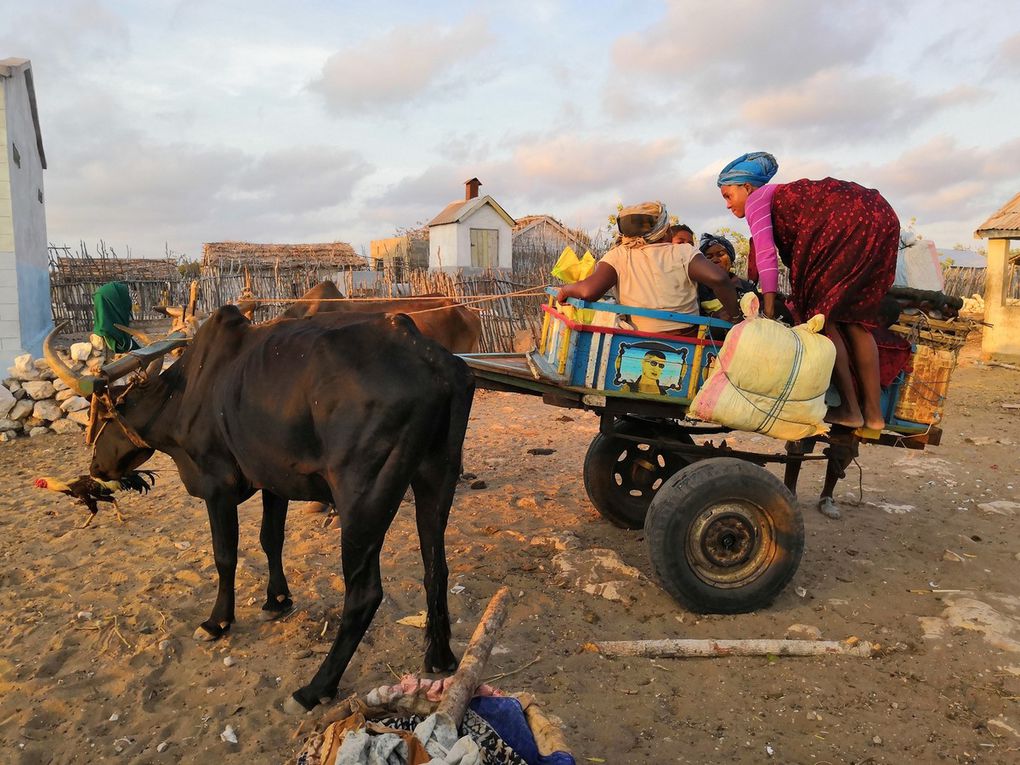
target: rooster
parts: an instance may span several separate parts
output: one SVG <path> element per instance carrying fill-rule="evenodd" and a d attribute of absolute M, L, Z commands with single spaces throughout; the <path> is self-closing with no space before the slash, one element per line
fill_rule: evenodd
<path fill-rule="evenodd" d="M 40 477 L 34 482 L 35 487 L 61 493 L 74 498 L 77 504 L 85 505 L 90 514 L 82 528 L 88 527 L 98 511 L 98 503 L 103 502 L 112 504 L 119 522 L 125 521 L 113 496 L 116 491 L 131 490 L 145 495 L 154 485 L 156 472 L 149 470 L 141 470 L 129 474 L 118 480 L 107 481 L 94 478 L 88 475 L 80 476 L 69 483 L 65 483 L 51 477 Z"/>

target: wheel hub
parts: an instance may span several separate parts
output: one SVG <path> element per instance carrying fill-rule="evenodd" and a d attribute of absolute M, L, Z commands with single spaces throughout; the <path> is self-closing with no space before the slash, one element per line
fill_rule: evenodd
<path fill-rule="evenodd" d="M 758 577 L 766 570 L 776 551 L 768 515 L 754 504 L 738 501 L 730 501 L 711 506 L 696 519 L 690 528 L 687 538 L 688 559 L 697 576 L 713 586 L 727 588 L 744 586 Z"/>

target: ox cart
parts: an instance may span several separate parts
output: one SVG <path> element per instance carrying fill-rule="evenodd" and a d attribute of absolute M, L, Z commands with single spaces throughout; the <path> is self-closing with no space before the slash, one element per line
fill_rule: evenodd
<path fill-rule="evenodd" d="M 856 455 L 860 436 L 847 428 L 834 428 L 828 434 L 786 444 L 783 453 L 764 453 L 734 448 L 720 439 L 732 429 L 687 419 L 687 411 L 722 346 L 713 336 L 732 325 L 716 319 L 610 304 L 569 300 L 570 309 L 556 303 L 550 287 L 538 347 L 527 354 L 462 354 L 476 376 L 476 387 L 541 397 L 548 405 L 592 411 L 600 417 L 600 428 L 584 456 L 584 488 L 597 511 L 615 526 L 643 530 L 652 568 L 658 583 L 684 607 L 698 612 L 741 613 L 764 607 L 785 587 L 797 570 L 804 546 L 804 524 L 794 495 L 802 462 L 828 459 L 826 485 L 828 493 Z M 921 317 L 902 316 L 895 329 L 913 342 L 914 371 L 901 373 L 882 395 L 887 428 L 866 442 L 915 449 L 939 444 L 941 414 L 949 377 L 966 334 L 945 323 L 935 330 Z M 697 336 L 684 337 L 627 330 L 599 319 L 598 312 L 649 316 L 697 325 Z M 764 468 L 768 463 L 785 465 L 785 483 Z M 655 384 L 641 380 L 649 370 Z"/>

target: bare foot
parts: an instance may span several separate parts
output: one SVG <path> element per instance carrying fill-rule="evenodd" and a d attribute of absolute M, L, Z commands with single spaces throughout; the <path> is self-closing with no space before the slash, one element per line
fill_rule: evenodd
<path fill-rule="evenodd" d="M 867 429 L 881 432 L 885 427 L 886 424 L 883 418 L 873 419 L 869 418 L 865 420 L 864 425 Z"/>
<path fill-rule="evenodd" d="M 863 416 L 859 414 L 855 415 L 849 412 L 844 411 L 842 407 L 838 407 L 829 409 L 824 419 L 828 423 L 847 427 L 852 429 L 856 429 L 861 427 L 865 424 Z"/>

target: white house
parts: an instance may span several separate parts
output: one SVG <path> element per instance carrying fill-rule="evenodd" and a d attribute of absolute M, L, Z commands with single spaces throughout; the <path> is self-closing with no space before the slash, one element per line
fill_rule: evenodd
<path fill-rule="evenodd" d="M 43 182 L 43 171 L 46 166 L 30 61 L 25 59 L 9 58 L 0 61 L 0 139 L 6 148 L 0 154 L 0 371 L 5 371 L 15 356 L 27 352 L 40 356 L 42 341 L 51 326 L 50 294 Z"/>
<path fill-rule="evenodd" d="M 429 234 L 429 268 L 434 269 L 512 269 L 512 230 L 515 222 L 498 203 L 489 196 L 478 197 L 478 187 L 482 184 L 476 177 L 465 182 L 465 198 L 451 203 L 428 224 Z"/>

